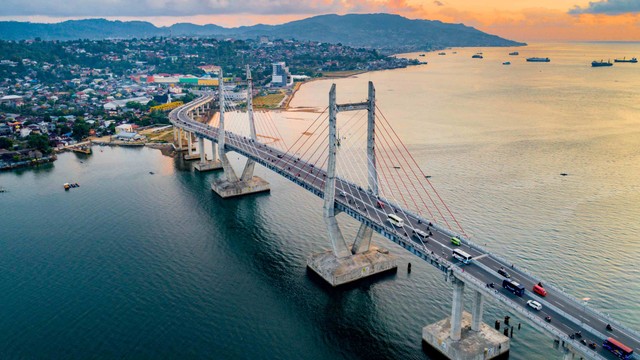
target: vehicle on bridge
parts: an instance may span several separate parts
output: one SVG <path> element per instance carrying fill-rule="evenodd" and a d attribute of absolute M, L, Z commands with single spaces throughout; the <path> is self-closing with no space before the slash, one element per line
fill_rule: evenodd
<path fill-rule="evenodd" d="M 528 306 L 536 310 L 540 311 L 542 308 L 542 304 L 534 300 L 528 300 L 527 303 Z"/>
<path fill-rule="evenodd" d="M 460 239 L 456 237 L 452 237 L 451 239 L 451 243 L 454 245 L 460 246 L 461 245 L 461 241 Z"/>
<path fill-rule="evenodd" d="M 611 352 L 619 358 L 625 360 L 629 360 L 633 358 L 633 349 L 610 337 L 603 341 L 603 347 Z"/>
<path fill-rule="evenodd" d="M 504 279 L 503 282 L 503 288 L 504 288 L 518 296 L 523 296 L 525 289 L 521 284 L 510 279 Z"/>
<path fill-rule="evenodd" d="M 497 270 L 498 274 L 500 274 L 502 276 L 506 278 L 510 278 L 511 277 L 509 273 L 501 267 L 501 268 Z"/>
<path fill-rule="evenodd" d="M 472 258 L 473 257 L 469 254 L 459 249 L 454 249 L 453 252 L 453 257 L 458 260 L 464 263 L 464 264 L 468 264 L 471 262 Z"/>
<path fill-rule="evenodd" d="M 403 227 L 405 223 L 404 224 L 404 220 L 398 216 L 394 214 L 388 214 L 388 219 L 390 223 L 396 227 Z"/>
<path fill-rule="evenodd" d="M 540 283 L 533 285 L 533 292 L 543 297 L 547 295 L 547 291 L 544 288 L 541 283 Z"/>
<path fill-rule="evenodd" d="M 429 235 L 425 231 L 418 229 L 413 228 L 412 234 L 416 237 L 420 239 L 427 239 Z"/>

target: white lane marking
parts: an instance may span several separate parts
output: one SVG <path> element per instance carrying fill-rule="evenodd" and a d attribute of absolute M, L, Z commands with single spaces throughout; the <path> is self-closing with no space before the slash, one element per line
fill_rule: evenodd
<path fill-rule="evenodd" d="M 474 260 L 478 260 L 484 258 L 484 257 L 488 257 L 488 254 L 485 253 L 485 254 L 475 257 Z"/>

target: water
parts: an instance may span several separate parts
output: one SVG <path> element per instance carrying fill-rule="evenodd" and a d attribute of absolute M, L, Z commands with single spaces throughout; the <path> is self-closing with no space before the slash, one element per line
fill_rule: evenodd
<path fill-rule="evenodd" d="M 162 156 L 158 150 L 97 147 L 90 157 L 64 153 L 52 166 L 0 174 L 0 184 L 9 191 L 0 195 L 0 351 L 4 358 L 84 358 L 88 355 L 111 358 L 187 357 L 192 358 L 300 358 L 323 359 L 397 358 L 426 359 L 420 348 L 421 327 L 448 315 L 451 290 L 438 272 L 392 244 L 378 238 L 400 257 L 398 274 L 340 290 L 328 289 L 305 272 L 306 256 L 329 246 L 321 216 L 321 200 L 263 168 L 256 171 L 273 185 L 271 194 L 224 201 L 211 194 L 210 183 L 217 175 L 194 172 L 189 163 Z M 520 49 L 520 58 L 508 58 L 509 49 L 461 49 L 443 56 L 428 54 L 429 65 L 401 70 L 372 73 L 337 81 L 339 102 L 365 99 L 367 80 L 376 83 L 379 105 L 466 229 L 479 242 L 559 286 L 635 328 L 640 328 L 638 271 L 640 215 L 640 114 L 639 65 L 617 64 L 611 68 L 591 69 L 589 61 L 640 54 L 639 44 L 545 44 Z M 526 325 L 514 337 L 512 359 L 560 358 L 547 337 Z M 304 86 L 291 105 L 324 107 L 330 82 L 318 81 Z M 317 114 L 291 112 L 273 115 L 289 140 L 302 131 Z M 490 323 L 508 313 L 489 301 L 484 320 Z M 550 64 L 525 64 L 524 56 L 550 56 Z M 63 182 L 80 182 L 81 188 L 62 191 Z M 356 223 L 341 217 L 349 234 L 355 232 Z M 484 51 L 484 60 L 470 59 L 476 51 Z M 406 263 L 412 261 L 413 273 L 405 274 Z M 500 65 L 510 59 L 512 66 Z"/>

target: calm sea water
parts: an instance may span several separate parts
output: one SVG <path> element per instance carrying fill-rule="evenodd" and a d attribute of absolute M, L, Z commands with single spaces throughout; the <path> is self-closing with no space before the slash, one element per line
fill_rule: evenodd
<path fill-rule="evenodd" d="M 256 171 L 273 185 L 271 194 L 224 201 L 212 194 L 209 183 L 218 175 L 196 173 L 187 162 L 162 156 L 158 150 L 96 147 L 93 156 L 64 154 L 51 166 L 0 174 L 0 185 L 10 190 L 0 195 L 0 352 L 3 358 L 192 358 L 427 359 L 420 346 L 421 327 L 449 315 L 451 290 L 437 272 L 392 244 L 376 238 L 399 256 L 400 270 L 394 275 L 339 290 L 328 289 L 305 272 L 306 256 L 328 247 L 319 199 L 265 169 Z M 591 69 L 591 60 L 640 55 L 640 44 L 547 44 L 519 48 L 520 57 L 508 57 L 509 49 L 456 49 L 443 56 L 427 53 L 428 65 L 401 70 L 377 72 L 337 81 L 339 102 L 365 99 L 367 80 L 376 83 L 378 104 L 472 238 L 580 298 L 639 330 L 640 326 L 638 271 L 640 210 L 640 64 L 617 64 L 611 68 Z M 512 359 L 560 358 L 550 339 L 525 324 L 513 340 Z M 273 115 L 277 124 L 289 141 L 301 133 L 318 114 L 287 112 Z M 325 108 L 330 80 L 305 84 L 291 105 Z M 490 301 L 484 318 L 488 323 L 509 313 Z M 525 63 L 526 56 L 549 56 L 549 64 Z M 63 192 L 63 182 L 78 182 L 82 187 Z M 347 233 L 355 232 L 357 224 L 343 218 Z M 482 60 L 470 59 L 478 51 L 485 53 Z M 413 262 L 412 274 L 405 272 L 406 262 Z"/>

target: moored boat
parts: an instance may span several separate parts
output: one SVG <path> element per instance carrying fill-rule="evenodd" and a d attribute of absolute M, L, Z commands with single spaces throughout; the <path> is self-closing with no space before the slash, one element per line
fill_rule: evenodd
<path fill-rule="evenodd" d="M 446 55 L 446 53 L 445 52 L 442 52 L 438 53 L 438 55 Z"/>
<path fill-rule="evenodd" d="M 609 61 L 606 62 L 602 60 L 600 61 L 592 61 L 591 65 L 593 66 L 591 67 L 603 67 L 614 66 L 612 65 L 614 64 Z"/>
<path fill-rule="evenodd" d="M 479 54 L 475 54 L 471 57 L 473 58 L 482 59 L 483 57 L 483 56 Z"/>
<path fill-rule="evenodd" d="M 503 61 L 502 65 L 508 65 L 512 64 L 508 61 L 504 62 Z"/>
<path fill-rule="evenodd" d="M 636 63 L 638 62 L 637 58 L 634 57 L 630 59 L 626 59 L 626 57 L 622 58 L 624 59 L 614 59 L 614 62 L 623 63 Z"/>
<path fill-rule="evenodd" d="M 64 184 L 63 186 L 65 190 L 69 190 L 71 186 L 72 185 L 68 183 L 64 183 Z"/>
<path fill-rule="evenodd" d="M 546 57 L 547 58 L 535 57 L 531 57 L 526 59 L 527 62 L 550 62 L 550 58 Z"/>
<path fill-rule="evenodd" d="M 516 51 L 514 52 L 510 52 L 509 55 L 514 56 L 520 55 L 518 54 L 520 53 Z"/>

